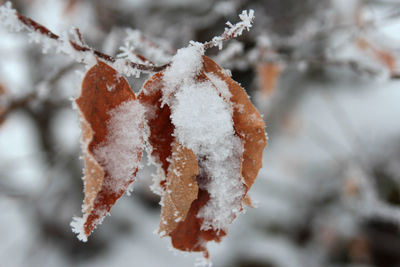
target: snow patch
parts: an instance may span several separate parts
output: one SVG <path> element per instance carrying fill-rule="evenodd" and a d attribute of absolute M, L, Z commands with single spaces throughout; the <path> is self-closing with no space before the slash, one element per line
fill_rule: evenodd
<path fill-rule="evenodd" d="M 98 161 L 105 169 L 113 179 L 108 179 L 108 187 L 115 192 L 120 192 L 125 190 L 127 183 L 133 179 L 136 172 L 140 165 L 139 159 L 141 155 L 144 139 L 147 133 L 144 123 L 145 119 L 144 115 L 145 111 L 144 107 L 137 101 L 127 101 L 110 111 L 110 119 L 107 126 L 108 132 L 106 142 L 98 146 L 94 151 L 95 157 Z"/>
<path fill-rule="evenodd" d="M 71 223 L 70 224 L 72 231 L 77 234 L 77 237 L 80 241 L 87 242 L 87 236 L 85 235 L 84 228 L 84 224 L 86 220 L 85 215 L 83 218 L 77 217 L 73 217 L 73 219 Z"/>

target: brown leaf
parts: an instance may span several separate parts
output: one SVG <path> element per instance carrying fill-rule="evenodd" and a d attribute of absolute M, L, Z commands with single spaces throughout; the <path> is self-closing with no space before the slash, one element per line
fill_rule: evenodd
<path fill-rule="evenodd" d="M 117 73 L 113 68 L 102 62 L 99 62 L 87 72 L 82 83 L 82 89 L 80 97 L 75 100 L 82 117 L 82 136 L 85 166 L 84 175 L 84 184 L 85 197 L 84 202 L 83 233 L 81 232 L 79 237 L 84 240 L 102 220 L 116 202 L 122 195 L 133 180 L 133 176 L 124 178 L 123 181 L 115 181 L 116 177 L 112 177 L 111 173 L 103 161 L 95 152 L 97 148 L 108 144 L 109 129 L 108 124 L 110 120 L 112 111 L 126 101 L 131 101 L 135 100 L 135 96 L 126 80 Z M 136 162 L 140 162 L 142 153 L 139 146 L 135 152 L 137 156 Z M 116 189 L 112 187 L 117 182 L 122 183 L 121 188 Z M 131 174 L 136 175 L 137 169 Z M 75 229 L 78 232 L 83 230 Z M 143 122 L 140 124 L 144 127 Z"/>
<path fill-rule="evenodd" d="M 173 246 L 178 249 L 185 251 L 200 251 L 207 252 L 206 243 L 211 240 L 218 242 L 226 235 L 226 229 L 214 230 L 201 230 L 203 219 L 198 217 L 198 212 L 206 205 L 210 198 L 209 193 L 204 189 L 198 189 L 197 184 L 195 188 L 188 186 L 196 181 L 204 181 L 208 180 L 206 171 L 201 171 L 202 158 L 198 158 L 196 163 L 196 156 L 189 150 L 176 142 L 173 137 L 174 127 L 170 119 L 171 111 L 167 104 L 161 107 L 162 90 L 164 85 L 162 72 L 156 74 L 145 83 L 144 88 L 138 97 L 142 104 L 149 108 L 148 117 L 150 132 L 149 143 L 153 148 L 152 155 L 161 165 L 168 178 L 162 182 L 163 197 L 162 202 L 163 206 L 159 231 L 164 235 L 170 235 Z M 243 202 L 250 205 L 252 200 L 246 195 L 247 191 L 252 185 L 261 166 L 262 153 L 266 144 L 266 139 L 264 129 L 264 123 L 260 115 L 249 100 L 247 95 L 241 87 L 222 71 L 220 67 L 209 58 L 203 56 L 204 64 L 204 71 L 200 72 L 197 79 L 200 83 L 209 80 L 207 74 L 213 73 L 226 83 L 232 95 L 230 100 L 234 106 L 233 115 L 235 133 L 242 139 L 244 146 L 244 151 L 241 171 L 243 182 L 247 189 L 243 197 Z M 176 169 L 181 176 L 175 174 Z"/>
<path fill-rule="evenodd" d="M 152 157 L 159 163 L 160 163 L 165 175 L 167 174 L 169 163 L 168 159 L 170 158 L 172 150 L 172 144 L 174 140 L 173 134 L 174 128 L 170 118 L 171 112 L 168 105 L 161 106 L 161 102 L 163 82 L 162 80 L 163 76 L 163 72 L 157 73 L 144 84 L 143 89 L 138 95 L 138 99 L 148 110 L 146 117 L 150 131 L 150 134 L 148 140 L 152 148 Z M 162 187 L 166 181 L 163 181 Z"/>
<path fill-rule="evenodd" d="M 242 175 L 248 191 L 252 186 L 262 165 L 262 154 L 267 143 L 265 131 L 265 124 L 259 113 L 250 101 L 248 96 L 242 87 L 224 72 L 216 63 L 206 56 L 203 56 L 204 71 L 207 73 L 211 72 L 215 74 L 227 84 L 232 96 L 230 100 L 234 105 L 233 115 L 234 127 L 236 134 L 240 137 L 244 144 L 244 148 L 242 168 Z"/>
<path fill-rule="evenodd" d="M 207 252 L 206 243 L 209 241 L 213 241 L 220 242 L 221 238 L 225 236 L 227 233 L 223 230 L 218 231 L 212 230 L 206 230 L 208 231 L 201 230 L 201 226 L 203 221 L 202 219 L 197 217 L 198 212 L 202 207 L 206 205 L 209 199 L 209 195 L 207 191 L 199 189 L 198 197 L 191 205 L 190 209 L 187 215 L 185 220 L 179 223 L 175 229 L 175 230 L 170 233 L 172 243 L 174 247 L 180 250 L 185 251 L 200 251 Z"/>
<path fill-rule="evenodd" d="M 198 174 L 198 167 L 196 157 L 192 150 L 185 148 L 177 142 L 174 142 L 172 148 L 171 163 L 168 170 L 165 194 L 162 197 L 161 206 L 162 204 L 160 228 L 159 226 L 159 233 L 164 236 L 168 235 L 175 229 L 179 221 L 184 221 L 188 212 L 192 202 L 197 199 L 198 191 L 198 187 L 196 177 Z"/>
<path fill-rule="evenodd" d="M 242 174 L 247 190 L 251 187 L 262 164 L 262 155 L 266 142 L 266 138 L 264 129 L 265 125 L 259 113 L 251 103 L 242 87 L 239 85 L 227 75 L 223 71 L 217 64 L 207 57 L 203 56 L 204 66 L 204 73 L 199 73 L 199 80 L 207 79 L 207 74 L 210 73 L 216 74 L 221 80 L 225 81 L 232 95 L 230 101 L 234 104 L 233 119 L 236 133 L 242 140 L 244 144 L 244 148 L 242 168 Z M 200 251 L 207 252 L 206 244 L 209 240 L 219 242 L 222 237 L 226 235 L 226 230 L 221 230 L 217 231 L 212 229 L 207 231 L 201 230 L 203 220 L 196 215 L 202 207 L 206 205 L 209 199 L 209 195 L 207 191 L 200 189 L 198 194 L 198 198 L 193 202 L 185 220 L 179 223 L 174 231 L 170 234 L 173 246 L 178 249 L 185 251 Z M 251 205 L 251 199 L 244 194 L 243 200 L 246 204 Z M 198 175 L 197 181 L 207 179 Z"/>
<path fill-rule="evenodd" d="M 148 139 L 152 149 L 152 156 L 156 161 L 160 163 L 165 175 L 168 175 L 167 179 L 161 181 L 162 193 L 162 200 L 164 206 L 161 213 L 161 219 L 159 231 L 162 235 L 170 235 L 173 246 L 178 249 L 186 251 L 206 251 L 204 240 L 214 240 L 219 241 L 221 236 L 225 235 L 225 231 L 203 231 L 199 229 L 203 221 L 197 217 L 197 212 L 207 203 L 209 196 L 206 191 L 198 190 L 198 186 L 195 178 L 190 178 L 199 172 L 195 155 L 189 150 L 176 143 L 173 135 L 174 127 L 170 118 L 171 114 L 170 107 L 166 104 L 161 108 L 162 89 L 164 85 L 163 80 L 163 71 L 157 73 L 144 84 L 143 89 L 138 96 L 139 101 L 148 109 L 147 119 L 149 123 L 150 135 Z M 191 168 L 186 169 L 185 181 L 178 180 L 173 173 L 174 166 L 178 163 L 178 169 L 183 162 L 176 159 L 182 153 L 173 153 L 179 146 L 182 150 Z M 178 221 L 174 215 L 176 210 L 183 215 Z M 173 201 L 177 202 L 179 207 L 175 209 L 171 206 Z M 199 79 L 203 80 L 208 78 L 204 74 L 200 74 Z M 181 185 L 188 189 L 185 194 L 181 187 Z M 192 183 L 193 188 L 188 185 Z M 171 161 L 173 165 L 169 165 Z"/>

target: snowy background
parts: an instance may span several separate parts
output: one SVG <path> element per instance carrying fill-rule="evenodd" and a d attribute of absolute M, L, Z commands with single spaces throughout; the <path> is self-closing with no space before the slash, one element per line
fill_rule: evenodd
<path fill-rule="evenodd" d="M 234 79 L 243 85 L 265 119 L 270 141 L 264 153 L 263 166 L 249 195 L 259 204 L 257 209 L 250 208 L 231 225 L 228 236 L 219 244 L 208 244 L 214 266 L 267 267 L 372 266 L 386 267 L 400 266 L 400 77 L 396 64 L 400 56 L 400 5 L 398 1 L 315 0 L 205 1 L 172 0 L 164 1 L 134 0 L 100 1 L 70 0 L 16 0 L 11 2 L 17 10 L 41 23 L 57 34 L 68 31 L 72 26 L 79 28 L 86 42 L 97 49 L 114 56 L 129 51 L 129 28 L 139 30 L 163 48 L 153 52 L 150 46 L 134 44 L 137 51 L 152 56 L 159 65 L 165 63 L 175 50 L 185 46 L 192 40 L 204 42 L 221 33 L 226 21 L 237 22 L 240 10 L 253 8 L 256 16 L 253 29 L 236 40 L 226 43 L 223 50 L 213 49 L 206 53 L 223 67 L 231 70 Z M 194 266 L 197 256 L 171 250 L 169 238 L 160 239 L 154 232 L 158 228 L 160 210 L 158 197 L 150 191 L 152 167 L 147 166 L 140 171 L 132 196 L 121 198 L 87 243 L 80 243 L 69 227 L 72 216 L 79 215 L 83 194 L 79 120 L 70 100 L 78 95 L 85 67 L 64 56 L 53 53 L 43 54 L 41 45 L 30 43 L 27 34 L 10 32 L 7 28 L 0 26 L 0 109 L 10 109 L 0 127 L 0 266 Z M 265 73 L 258 70 L 269 64 L 280 67 L 276 88 L 264 88 L 259 84 Z M 129 78 L 136 92 L 147 77 L 143 75 L 139 79 Z M 360 45 L 361 40 L 367 40 L 367 47 Z"/>

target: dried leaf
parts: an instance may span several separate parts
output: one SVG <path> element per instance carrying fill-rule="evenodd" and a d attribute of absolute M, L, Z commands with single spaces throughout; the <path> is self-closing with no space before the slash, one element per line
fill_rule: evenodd
<path fill-rule="evenodd" d="M 172 148 L 171 163 L 168 170 L 166 186 L 166 192 L 162 197 L 161 206 L 162 204 L 161 219 L 159 230 L 160 235 L 169 235 L 176 227 L 179 222 L 185 220 L 187 214 L 193 201 L 197 199 L 198 191 L 198 187 L 196 177 L 198 174 L 198 167 L 196 157 L 192 150 L 185 148 L 177 142 L 174 142 Z"/>
<path fill-rule="evenodd" d="M 244 184 L 246 185 L 246 192 L 243 196 L 243 202 L 251 206 L 251 200 L 246 194 L 253 183 L 262 164 L 262 155 L 266 142 L 266 138 L 264 128 L 264 123 L 259 113 L 251 103 L 242 87 L 235 82 L 227 75 L 223 71 L 217 64 L 207 57 L 203 57 L 204 65 L 204 73 L 199 74 L 199 80 L 207 79 L 207 74 L 212 73 L 216 75 L 227 84 L 232 96 L 230 100 L 234 106 L 233 116 L 234 126 L 236 133 L 242 140 L 244 144 L 244 149 L 242 166 L 241 170 Z M 188 214 L 185 220 L 179 223 L 175 230 L 170 234 L 173 246 L 178 249 L 185 251 L 200 251 L 207 252 L 206 244 L 209 240 L 219 242 L 222 237 L 226 235 L 226 230 L 221 230 L 217 231 L 212 229 L 206 231 L 201 229 L 203 220 L 198 217 L 198 213 L 207 203 L 210 197 L 207 191 L 200 189 L 196 200 L 192 204 Z M 207 178 L 199 175 L 196 180 L 206 180 Z M 203 176 L 206 173 L 200 170 Z"/>
<path fill-rule="evenodd" d="M 172 243 L 174 247 L 180 250 L 185 251 L 200 251 L 207 252 L 206 243 L 209 241 L 213 241 L 220 242 L 221 238 L 225 236 L 226 232 L 223 230 L 218 231 L 212 230 L 206 230 L 208 231 L 201 230 L 203 220 L 197 217 L 198 212 L 202 207 L 206 205 L 209 199 L 209 195 L 207 191 L 200 189 L 198 193 L 197 199 L 192 203 L 189 211 L 187 215 L 185 220 L 179 223 L 175 229 L 175 230 L 170 233 Z"/>
<path fill-rule="evenodd" d="M 199 190 L 196 180 L 200 177 L 189 178 L 198 172 L 197 162 L 195 155 L 189 150 L 176 143 L 173 134 L 175 128 L 172 123 L 170 118 L 171 114 L 170 107 L 166 104 L 161 107 L 162 90 L 164 85 L 163 80 L 163 71 L 156 74 L 145 83 L 142 90 L 138 96 L 138 98 L 143 105 L 148 108 L 147 119 L 149 122 L 150 135 L 148 139 L 152 149 L 152 154 L 153 160 L 159 162 L 167 178 L 160 181 L 161 183 L 160 193 L 162 197 L 163 208 L 162 208 L 159 232 L 162 235 L 170 235 L 173 246 L 178 249 L 186 251 L 206 251 L 204 240 L 214 240 L 219 241 L 221 236 L 226 235 L 224 231 L 201 231 L 202 220 L 196 217 L 198 212 L 207 202 L 210 197 L 206 191 Z M 173 172 L 175 164 L 179 163 L 175 157 L 181 154 L 172 152 L 179 147 L 183 149 L 186 158 L 190 167 L 187 171 L 186 182 L 177 180 Z M 173 201 L 179 202 L 179 206 L 175 210 L 171 205 Z M 177 209 L 182 218 L 178 220 L 174 215 Z M 198 79 L 204 80 L 208 78 L 202 73 Z M 181 185 L 188 189 L 183 196 L 184 191 L 178 187 Z M 193 187 L 188 187 L 191 182 Z M 173 165 L 169 165 L 171 161 Z M 174 193 L 178 193 L 177 197 Z M 186 236 L 186 233 L 191 236 Z"/>
<path fill-rule="evenodd" d="M 129 147 L 129 154 L 133 155 L 134 161 L 132 173 L 122 177 L 116 177 L 120 172 L 113 161 L 118 159 L 108 159 L 100 153 L 108 146 L 117 144 L 124 141 L 117 129 L 110 128 L 110 121 L 114 113 L 120 108 L 131 103 L 136 103 L 134 94 L 126 80 L 117 73 L 113 68 L 102 62 L 99 62 L 87 72 L 83 81 L 81 95 L 76 101 L 78 107 L 82 117 L 83 147 L 85 165 L 84 176 L 84 180 L 85 196 L 83 208 L 84 216 L 72 223 L 73 230 L 79 234 L 78 238 L 86 240 L 97 224 L 101 223 L 104 216 L 108 214 L 111 208 L 127 189 L 137 171 L 137 167 L 141 159 L 143 140 L 139 135 L 138 145 L 134 147 Z M 138 128 L 144 128 L 144 121 L 137 121 Z M 141 120 L 140 116 L 128 118 L 132 120 Z M 119 153 L 109 150 L 105 150 L 106 154 L 115 153 Z M 124 114 L 128 113 L 124 110 Z M 111 157 L 114 155 L 107 155 Z"/>
<path fill-rule="evenodd" d="M 185 148 L 174 139 L 173 135 L 175 128 L 170 118 L 171 111 L 167 104 L 161 107 L 164 85 L 163 79 L 164 71 L 156 74 L 145 83 L 144 88 L 138 97 L 142 104 L 148 107 L 147 118 L 149 122 L 150 133 L 149 142 L 153 148 L 152 156 L 161 166 L 167 178 L 161 181 L 162 209 L 161 221 L 159 230 L 162 235 L 170 235 L 173 246 L 178 249 L 185 251 L 200 251 L 207 252 L 206 243 L 211 240 L 218 242 L 226 235 L 226 229 L 211 230 L 202 230 L 203 219 L 198 216 L 199 212 L 210 201 L 210 195 L 204 188 L 198 189 L 198 181 L 208 181 L 207 171 L 203 170 L 201 162 L 206 159 L 196 157 L 191 150 Z M 235 133 L 243 140 L 244 150 L 241 172 L 246 191 L 242 198 L 243 203 L 251 205 L 251 200 L 246 194 L 253 183 L 261 166 L 262 153 L 266 144 L 266 139 L 264 129 L 264 123 L 260 115 L 251 103 L 242 87 L 235 82 L 215 63 L 207 57 L 203 57 L 204 63 L 204 71 L 200 72 L 196 79 L 200 82 L 209 81 L 213 84 L 209 77 L 213 74 L 226 83 L 232 96 L 229 100 L 233 106 L 233 118 Z M 190 187 L 189 184 L 195 184 L 195 188 Z M 218 85 L 214 84 L 216 91 Z"/>
<path fill-rule="evenodd" d="M 209 58 L 204 56 L 203 59 L 205 72 L 207 73 L 211 72 L 215 74 L 227 84 L 232 96 L 230 100 L 234 104 L 233 119 L 236 133 L 242 140 L 244 144 L 244 148 L 242 168 L 242 176 L 248 191 L 252 186 L 262 165 L 262 154 L 267 143 L 265 131 L 265 124 L 259 113 L 250 101 L 248 96 L 242 87 L 230 77 L 213 61 Z"/>

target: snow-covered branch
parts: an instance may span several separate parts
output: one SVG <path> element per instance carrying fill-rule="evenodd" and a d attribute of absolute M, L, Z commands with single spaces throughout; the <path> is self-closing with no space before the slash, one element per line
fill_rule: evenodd
<path fill-rule="evenodd" d="M 167 66 L 156 66 L 152 64 L 140 64 L 124 59 L 116 59 L 110 56 L 78 42 L 69 40 L 68 35 L 62 36 L 58 36 L 42 25 L 31 19 L 19 13 L 14 9 L 12 7 L 10 1 L 1 6 L 0 7 L 0 20 L 2 24 L 17 32 L 23 30 L 29 31 L 29 36 L 31 41 L 42 44 L 44 54 L 51 48 L 58 52 L 64 53 L 77 61 L 90 65 L 94 65 L 98 59 L 106 62 L 117 69 L 122 73 L 128 76 L 136 75 L 135 76 L 140 75 L 140 72 L 157 72 L 165 68 Z M 80 41 L 83 37 L 75 29 L 74 35 L 78 34 Z"/>

